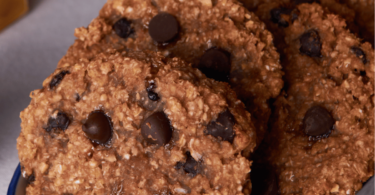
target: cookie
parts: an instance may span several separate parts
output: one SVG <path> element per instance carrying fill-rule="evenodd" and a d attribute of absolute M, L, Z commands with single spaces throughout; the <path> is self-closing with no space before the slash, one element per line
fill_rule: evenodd
<path fill-rule="evenodd" d="M 275 109 L 272 118 L 271 132 L 262 147 L 264 154 L 263 158 L 274 167 L 278 175 L 279 189 L 279 194 L 353 194 L 361 188 L 363 183 L 374 173 L 374 86 L 374 51 L 370 43 L 361 43 L 360 39 L 348 31 L 345 27 L 345 21 L 336 15 L 330 14 L 317 3 L 309 4 L 305 3 L 297 6 L 293 13 L 280 17 L 290 25 L 286 26 L 279 26 L 279 31 L 283 31 L 285 46 L 284 50 L 285 58 L 281 61 L 285 72 L 285 86 L 283 94 L 275 101 Z M 296 18 L 292 14 L 296 12 Z"/>
<path fill-rule="evenodd" d="M 280 25 L 286 25 L 288 24 L 279 23 L 276 15 L 281 15 L 290 13 L 294 9 L 296 5 L 303 3 L 319 3 L 323 7 L 327 9 L 332 13 L 338 15 L 346 20 L 347 27 L 349 28 L 351 32 L 374 45 L 374 1 L 370 0 L 366 1 L 350 0 L 346 0 L 342 1 L 338 0 L 279 0 L 275 1 L 269 0 L 240 0 L 244 5 L 247 8 L 251 11 L 254 11 L 260 18 L 260 19 L 266 23 L 268 28 L 273 25 L 268 23 L 269 19 L 269 12 L 273 9 L 270 9 L 271 7 L 276 8 L 283 8 L 283 11 L 279 10 L 279 11 L 274 10 L 273 17 L 274 23 L 278 23 Z"/>
<path fill-rule="evenodd" d="M 347 4 L 348 7 L 352 8 L 355 12 L 355 21 L 359 27 L 359 32 L 360 36 L 364 38 L 364 40 L 370 42 L 374 47 L 374 0 L 344 0 L 345 4 Z"/>
<path fill-rule="evenodd" d="M 77 39 L 64 58 L 59 62 L 59 67 L 71 66 L 69 59 L 84 57 L 89 59 L 94 57 L 97 52 L 111 52 L 125 50 L 147 50 L 158 51 L 169 57 L 178 57 L 198 68 L 209 77 L 219 81 L 229 82 L 239 97 L 243 101 L 254 118 L 254 122 L 257 130 L 258 144 L 261 140 L 267 128 L 267 123 L 270 113 L 269 101 L 278 95 L 283 85 L 281 67 L 279 63 L 279 55 L 275 50 L 270 32 L 265 29 L 265 25 L 252 13 L 247 11 L 242 5 L 232 0 L 220 0 L 216 1 L 204 0 L 181 1 L 177 0 L 149 0 L 140 2 L 133 0 L 113 0 L 107 2 L 100 12 L 99 16 L 92 21 L 87 28 L 79 28 L 74 32 Z"/>
<path fill-rule="evenodd" d="M 26 194 L 123 194 L 188 194 L 215 193 L 240 194 L 247 175 L 250 171 L 250 161 L 241 155 L 242 150 L 252 151 L 255 146 L 255 131 L 248 112 L 227 83 L 220 82 L 209 79 L 197 69 L 193 68 L 177 58 L 167 59 L 160 54 L 133 52 L 124 52 L 111 54 L 98 54 L 93 60 L 83 59 L 68 67 L 58 68 L 43 83 L 43 88 L 30 93 L 31 103 L 21 114 L 22 130 L 17 142 L 23 177 L 32 178 Z"/>

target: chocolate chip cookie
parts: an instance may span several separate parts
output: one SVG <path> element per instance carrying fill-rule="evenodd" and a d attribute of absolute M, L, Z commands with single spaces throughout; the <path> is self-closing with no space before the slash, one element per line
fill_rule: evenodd
<path fill-rule="evenodd" d="M 33 178 L 27 189 L 27 194 L 203 194 L 223 193 L 228 194 L 240 194 L 251 164 L 240 152 L 252 151 L 255 146 L 255 131 L 248 112 L 227 83 L 219 82 L 208 78 L 198 70 L 176 58 L 168 59 L 159 54 L 134 52 L 116 52 L 112 54 L 103 53 L 90 60 L 83 58 L 70 66 L 57 68 L 43 83 L 43 88 L 30 93 L 31 103 L 21 114 L 22 130 L 17 142 L 23 177 Z"/>
<path fill-rule="evenodd" d="M 285 20 L 277 18 L 283 14 L 290 13 L 294 9 L 296 5 L 303 3 L 319 3 L 323 7 L 327 9 L 332 13 L 336 14 L 345 19 L 347 26 L 350 30 L 353 33 L 374 45 L 374 1 L 372 0 L 303 0 L 240 0 L 244 5 L 247 8 L 251 11 L 253 11 L 266 23 L 268 28 L 270 28 L 268 22 L 269 16 L 268 12 L 277 7 L 279 9 L 273 10 L 272 17 L 273 22 L 283 26 L 288 25 Z"/>
<path fill-rule="evenodd" d="M 352 8 L 355 12 L 355 21 L 359 27 L 360 28 L 359 32 L 362 38 L 363 36 L 364 40 L 370 42 L 374 47 L 374 0 L 343 0 L 348 7 Z"/>
<path fill-rule="evenodd" d="M 247 11 L 243 6 L 236 1 L 230 0 L 192 0 L 188 1 L 170 0 L 147 0 L 142 2 L 134 0 L 113 0 L 107 2 L 100 12 L 99 16 L 92 21 L 87 28 L 77 28 L 74 35 L 78 38 L 65 57 L 59 62 L 59 67 L 72 66 L 69 62 L 76 61 L 82 57 L 90 59 L 100 52 L 110 52 L 125 50 L 147 50 L 158 51 L 168 57 L 178 57 L 198 68 L 208 77 L 220 81 L 229 82 L 239 97 L 243 101 L 254 118 L 254 122 L 257 129 L 258 144 L 261 141 L 267 127 L 267 122 L 270 114 L 269 99 L 277 97 L 283 85 L 281 67 L 279 63 L 279 55 L 275 50 L 270 32 L 265 29 L 265 25 L 252 13 Z"/>
<path fill-rule="evenodd" d="M 265 157 L 275 169 L 278 175 L 279 187 L 279 194 L 353 194 L 361 188 L 363 183 L 374 173 L 374 58 L 374 51 L 370 43 L 361 43 L 360 39 L 346 29 L 345 21 L 338 16 L 329 13 L 316 3 L 311 4 L 303 3 L 290 12 L 284 12 L 283 8 L 274 7 L 272 13 L 282 13 L 277 17 L 270 16 L 277 19 L 278 30 L 283 32 L 285 46 L 283 50 L 285 57 L 281 62 L 285 72 L 285 89 L 283 93 L 276 101 L 273 116 L 272 130 L 263 145 Z"/>

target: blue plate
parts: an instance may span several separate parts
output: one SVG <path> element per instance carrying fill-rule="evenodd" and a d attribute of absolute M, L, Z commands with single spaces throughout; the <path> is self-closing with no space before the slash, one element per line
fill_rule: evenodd
<path fill-rule="evenodd" d="M 21 171 L 20 164 L 19 164 L 16 169 L 12 179 L 10 183 L 7 195 L 25 195 L 26 193 L 27 180 L 22 177 L 21 176 Z M 374 195 L 374 177 L 372 177 L 365 183 L 363 187 L 356 195 Z"/>
<path fill-rule="evenodd" d="M 11 181 L 9 185 L 9 186 L 8 190 L 7 195 L 25 195 L 26 193 L 27 180 L 22 177 L 21 174 L 21 168 L 19 163 L 15 171 Z"/>

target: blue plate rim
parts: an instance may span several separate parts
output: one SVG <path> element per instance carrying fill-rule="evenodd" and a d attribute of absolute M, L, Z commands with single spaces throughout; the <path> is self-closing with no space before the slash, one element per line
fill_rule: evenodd
<path fill-rule="evenodd" d="M 7 195 L 15 195 L 17 187 L 18 182 L 21 175 L 21 170 L 20 163 L 19 163 L 16 169 L 9 185 L 8 192 L 7 190 Z"/>

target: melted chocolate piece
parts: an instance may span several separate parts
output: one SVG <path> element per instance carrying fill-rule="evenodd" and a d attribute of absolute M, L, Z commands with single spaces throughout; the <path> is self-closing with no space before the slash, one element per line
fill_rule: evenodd
<path fill-rule="evenodd" d="M 164 112 L 155 112 L 146 119 L 141 123 L 141 133 L 143 137 L 148 143 L 152 144 L 156 144 L 160 146 L 163 145 L 167 144 L 170 140 L 172 136 L 172 128 L 171 128 L 169 119 L 167 117 Z"/>
<path fill-rule="evenodd" d="M 218 115 L 218 117 L 215 121 L 211 121 L 207 126 L 205 133 L 211 135 L 215 137 L 221 137 L 223 141 L 228 141 L 231 143 L 233 142 L 235 135 L 233 128 L 235 124 L 235 120 L 233 115 L 227 110 Z"/>
<path fill-rule="evenodd" d="M 123 38 L 127 38 L 134 32 L 132 28 L 132 23 L 128 20 L 125 18 L 120 18 L 113 26 L 113 28 L 115 32 L 119 37 Z"/>
<path fill-rule="evenodd" d="M 56 129 L 63 130 L 63 131 L 67 129 L 70 123 L 69 117 L 63 112 L 58 112 L 57 116 L 55 118 L 51 117 L 48 120 L 47 128 L 44 129 L 48 132 L 49 132 L 53 129 Z"/>
<path fill-rule="evenodd" d="M 275 172 L 272 168 L 272 167 L 268 165 L 262 164 L 260 165 L 256 164 L 251 167 L 251 171 L 250 176 L 252 184 L 252 190 L 251 195 L 277 195 L 278 193 L 278 181 L 277 176 Z"/>
<path fill-rule="evenodd" d="M 219 81 L 223 81 L 227 82 L 229 78 L 229 74 L 231 69 L 230 55 L 227 51 L 214 47 L 209 49 L 203 54 L 203 55 L 200 60 L 198 68 L 199 69 L 209 78 L 215 79 L 215 80 Z"/>
<path fill-rule="evenodd" d="M 362 49 L 358 47 L 354 46 L 352 47 L 351 48 L 352 52 L 359 58 L 362 59 L 363 64 L 366 64 L 368 60 L 367 61 L 366 55 Z"/>
<path fill-rule="evenodd" d="M 149 33 L 152 39 L 158 43 L 162 44 L 165 43 L 169 43 L 173 41 L 177 36 L 179 32 L 179 25 L 177 20 L 173 15 L 166 13 L 160 13 L 158 14 L 152 18 L 149 24 Z"/>
<path fill-rule="evenodd" d="M 318 106 L 313 106 L 307 111 L 303 120 L 303 130 L 306 135 L 313 136 L 321 136 L 329 134 L 335 122 L 331 115 L 325 108 Z"/>
<path fill-rule="evenodd" d="M 322 42 L 321 44 L 319 33 L 315 30 L 312 29 L 307 31 L 303 34 L 301 35 L 300 40 L 301 47 L 300 48 L 300 52 L 307 55 L 311 57 L 321 57 L 321 50 Z"/>
<path fill-rule="evenodd" d="M 82 129 L 85 133 L 88 138 L 94 142 L 102 145 L 107 143 L 110 139 L 112 135 L 112 125 L 110 119 L 106 114 L 101 111 L 93 111 L 88 117 L 88 118 L 84 124 L 82 125 Z"/>
<path fill-rule="evenodd" d="M 271 20 L 273 23 L 277 23 L 279 25 L 277 26 L 284 27 L 288 27 L 289 25 L 289 24 L 285 19 L 280 16 L 283 14 L 289 14 L 290 12 L 290 10 L 286 8 L 282 7 L 278 7 L 280 8 L 275 8 L 270 11 L 271 19 Z"/>
<path fill-rule="evenodd" d="M 58 74 L 53 77 L 49 84 L 50 89 L 53 89 L 55 87 L 61 82 L 65 75 L 71 73 L 68 71 L 64 71 L 66 70 L 62 71 Z"/>

